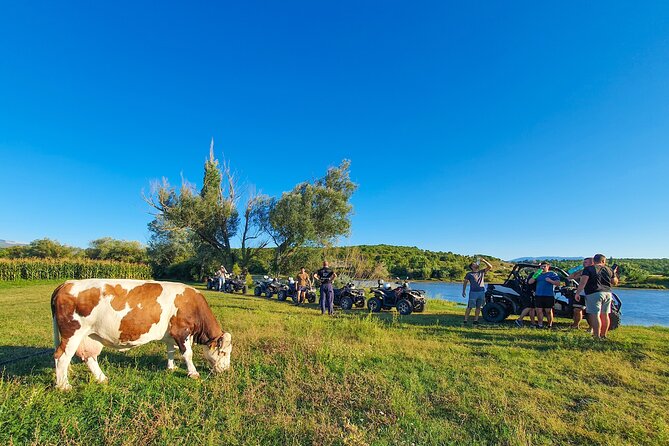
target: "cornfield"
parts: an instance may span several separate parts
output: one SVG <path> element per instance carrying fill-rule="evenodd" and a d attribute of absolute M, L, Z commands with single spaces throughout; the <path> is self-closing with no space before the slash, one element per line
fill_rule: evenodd
<path fill-rule="evenodd" d="M 152 279 L 152 271 L 149 265 L 112 261 L 81 259 L 53 259 L 24 258 L 20 259 L 0 259 L 0 281 L 27 280 L 74 279 L 98 278 Z"/>

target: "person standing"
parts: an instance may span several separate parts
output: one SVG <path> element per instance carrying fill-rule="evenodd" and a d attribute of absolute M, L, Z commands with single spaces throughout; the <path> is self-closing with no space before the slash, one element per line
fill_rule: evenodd
<path fill-rule="evenodd" d="M 612 298 L 611 287 L 618 285 L 617 269 L 613 270 L 606 265 L 606 257 L 602 254 L 596 254 L 593 258 L 593 264 L 583 270 L 576 293 L 579 294 L 584 290 L 586 301 L 586 310 L 589 321 L 593 331 L 593 337 L 597 339 L 605 339 L 610 325 L 610 318 L 609 314 L 611 310 Z"/>
<path fill-rule="evenodd" d="M 580 325 L 586 305 L 585 300 L 585 293 L 582 291 L 580 295 L 575 293 L 573 297 L 569 298 L 573 311 L 573 323 L 569 328 L 578 329 Z M 590 267 L 593 263 L 593 257 L 583 258 L 582 267 L 571 273 L 567 278 L 569 280 L 574 280 L 578 281 L 582 275 L 585 268 Z"/>
<path fill-rule="evenodd" d="M 225 265 L 221 265 L 219 270 L 218 270 L 216 274 L 218 278 L 218 284 L 219 286 L 218 291 L 223 292 L 225 288 L 225 284 L 227 277 L 228 272 L 224 266 Z"/>
<path fill-rule="evenodd" d="M 333 270 L 329 268 L 329 263 L 326 261 L 323 262 L 323 267 L 316 272 L 313 276 L 316 279 L 320 281 L 320 302 L 321 314 L 324 315 L 326 311 L 329 315 L 333 315 L 334 295 L 333 282 L 337 276 Z"/>
<path fill-rule="evenodd" d="M 552 328 L 553 322 L 553 309 L 555 302 L 555 295 L 554 286 L 560 286 L 560 281 L 559 276 L 554 271 L 550 271 L 550 263 L 543 261 L 540 265 L 540 269 L 529 279 L 528 283 L 532 284 L 536 282 L 535 303 L 537 320 L 539 328 L 543 328 L 543 316 L 546 315 L 548 324 L 548 328 Z"/>
<path fill-rule="evenodd" d="M 312 285 L 311 279 L 309 275 L 306 271 L 303 266 L 297 276 L 296 293 L 297 291 L 297 301 L 296 305 L 300 305 L 303 304 L 308 290 Z"/>
<path fill-rule="evenodd" d="M 475 314 L 473 324 L 478 325 L 478 321 L 481 309 L 484 303 L 485 297 L 485 281 L 484 283 L 485 274 L 492 269 L 492 265 L 486 260 L 482 258 L 479 259 L 487 265 L 484 269 L 480 269 L 480 264 L 473 262 L 469 265 L 471 271 L 466 274 L 463 282 L 462 297 L 466 297 L 466 289 L 468 282 L 470 286 L 468 304 L 465 313 L 463 324 L 467 324 L 470 313 L 473 307 L 475 310 Z"/>

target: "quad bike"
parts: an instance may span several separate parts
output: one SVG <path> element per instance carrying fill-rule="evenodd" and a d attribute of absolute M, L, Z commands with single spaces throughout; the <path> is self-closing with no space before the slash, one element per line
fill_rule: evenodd
<path fill-rule="evenodd" d="M 485 320 L 492 323 L 500 323 L 510 315 L 519 315 L 523 308 L 521 301 L 525 298 L 534 296 L 536 285 L 527 283 L 530 277 L 539 268 L 539 264 L 529 263 L 517 263 L 513 268 L 505 281 L 501 284 L 488 284 L 485 294 L 485 304 L 482 310 L 482 314 Z M 554 308 L 554 314 L 559 317 L 572 318 L 574 309 L 574 295 L 578 284 L 572 279 L 568 279 L 568 274 L 560 268 L 551 265 L 550 270 L 558 274 L 560 281 L 567 284 L 556 288 L 556 296 Z M 622 302 L 616 294 L 612 293 L 613 299 L 610 316 L 611 324 L 610 329 L 614 329 L 620 326 Z"/>
<path fill-rule="evenodd" d="M 401 315 L 407 315 L 413 312 L 420 312 L 424 311 L 426 302 L 425 291 L 421 290 L 414 290 L 409 287 L 409 283 L 405 280 L 400 282 L 398 278 L 396 284 L 400 285 L 393 290 L 390 284 L 379 280 L 377 288 L 371 288 L 370 291 L 373 295 L 367 302 L 368 309 L 372 312 L 378 312 L 382 310 L 389 310 L 395 307 Z"/>
<path fill-rule="evenodd" d="M 247 287 L 246 283 L 244 279 L 237 275 L 238 276 L 232 276 L 226 279 L 224 286 L 224 290 L 229 293 L 233 293 L 239 291 L 243 294 L 247 294 Z"/>
<path fill-rule="evenodd" d="M 264 276 L 262 280 L 255 281 L 254 295 L 258 297 L 265 294 L 265 297 L 270 298 L 281 289 L 281 285 L 277 278 L 269 278 L 268 276 Z"/>
<path fill-rule="evenodd" d="M 348 282 L 343 288 L 334 288 L 334 305 L 338 306 L 345 310 L 350 310 L 354 305 L 359 308 L 365 307 L 365 296 L 363 290 L 355 288 L 355 284 L 352 282 Z"/>
<path fill-rule="evenodd" d="M 282 284 L 281 288 L 278 293 L 278 300 L 285 301 L 289 297 L 292 299 L 293 303 L 297 304 L 298 300 L 297 283 L 290 277 L 288 284 Z M 306 292 L 306 300 L 310 303 L 314 303 L 316 300 L 316 293 L 310 286 Z"/>

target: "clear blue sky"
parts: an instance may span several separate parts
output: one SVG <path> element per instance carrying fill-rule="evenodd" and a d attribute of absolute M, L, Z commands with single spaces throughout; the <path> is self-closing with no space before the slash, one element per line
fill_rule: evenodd
<path fill-rule="evenodd" d="M 508 259 L 519 256 L 607 254 L 619 257 L 669 257 L 667 189 L 669 178 L 669 2 L 578 1 L 568 2 L 337 2 L 320 1 L 171 3 L 167 2 L 4 2 L 0 18 L 0 238 L 22 241 L 48 237 L 79 247 L 100 236 L 147 241 L 149 209 L 140 196 L 152 180 L 165 176 L 178 185 L 181 175 L 199 185 L 211 136 L 216 140 L 216 154 L 227 158 L 240 179 L 269 194 L 279 194 L 301 181 L 316 178 L 344 158 L 352 159 L 352 176 L 358 184 L 351 236 L 344 244 L 397 244 L 469 254 L 486 253 Z"/>

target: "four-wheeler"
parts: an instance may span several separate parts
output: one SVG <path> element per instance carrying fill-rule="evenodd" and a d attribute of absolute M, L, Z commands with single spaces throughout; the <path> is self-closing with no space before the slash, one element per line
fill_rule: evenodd
<path fill-rule="evenodd" d="M 413 312 L 420 312 L 424 311 L 426 302 L 425 291 L 421 290 L 414 290 L 409 287 L 409 283 L 405 280 L 401 282 L 396 277 L 398 286 L 393 290 L 390 284 L 379 280 L 377 288 L 371 288 L 370 291 L 373 295 L 367 302 L 368 309 L 372 312 L 380 312 L 382 309 L 389 310 L 396 306 L 399 313 L 403 315 L 407 315 Z"/>
<path fill-rule="evenodd" d="M 365 299 L 364 290 L 355 288 L 355 284 L 352 282 L 348 282 L 343 288 L 334 288 L 334 305 L 338 306 L 345 310 L 350 310 L 354 305 L 359 308 L 365 307 Z"/>
<path fill-rule="evenodd" d="M 528 281 L 538 268 L 540 264 L 528 263 L 519 263 L 514 265 L 506 280 L 501 284 L 488 284 L 485 296 L 485 304 L 482 310 L 482 315 L 487 322 L 500 323 L 510 315 L 518 315 L 522 310 L 521 298 L 533 298 L 536 284 L 528 285 Z M 576 281 L 567 278 L 568 274 L 560 268 L 551 265 L 550 270 L 556 272 L 565 286 L 556 287 L 556 302 L 554 306 L 554 316 L 569 318 L 573 317 L 573 300 L 577 285 Z M 615 329 L 620 325 L 622 303 L 617 294 L 613 293 L 613 299 L 610 317 L 611 321 L 610 329 Z"/>
<path fill-rule="evenodd" d="M 208 275 L 210 276 L 206 276 L 207 288 L 209 290 L 220 291 L 219 283 L 219 277 L 215 275 Z"/>
<path fill-rule="evenodd" d="M 279 301 L 285 301 L 289 297 L 292 299 L 293 303 L 298 303 L 297 283 L 290 276 L 288 284 L 282 284 L 277 296 Z M 316 295 L 315 291 L 310 287 L 306 292 L 306 300 L 310 303 L 314 303 L 316 300 Z"/>
<path fill-rule="evenodd" d="M 247 294 L 247 286 L 245 280 L 241 276 L 237 275 L 236 276 L 232 276 L 226 279 L 224 286 L 224 290 L 229 293 L 233 293 L 239 291 L 243 294 Z"/>
<path fill-rule="evenodd" d="M 256 296 L 260 296 L 264 294 L 266 298 L 271 298 L 275 292 L 276 294 L 280 289 L 281 285 L 277 278 L 269 278 L 268 276 L 264 276 L 262 280 L 255 281 L 254 294 Z"/>

